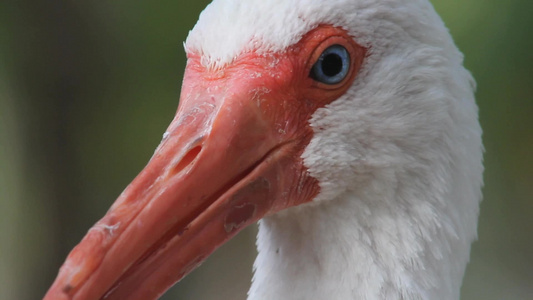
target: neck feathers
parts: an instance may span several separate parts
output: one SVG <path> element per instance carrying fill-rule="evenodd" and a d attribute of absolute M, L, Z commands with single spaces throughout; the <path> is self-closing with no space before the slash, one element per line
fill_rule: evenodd
<path fill-rule="evenodd" d="M 376 187 L 374 192 L 366 190 L 364 194 L 348 191 L 334 200 L 293 208 L 262 220 L 260 224 L 257 245 L 259 254 L 254 265 L 255 271 L 253 283 L 249 293 L 249 300 L 270 299 L 459 299 L 462 276 L 469 258 L 470 244 L 475 238 L 478 201 L 461 201 L 461 197 L 449 200 L 434 196 L 440 194 L 429 187 L 426 191 L 407 199 L 402 196 L 409 189 L 398 184 L 388 187 Z M 451 197 L 456 191 L 450 189 L 446 196 Z"/>

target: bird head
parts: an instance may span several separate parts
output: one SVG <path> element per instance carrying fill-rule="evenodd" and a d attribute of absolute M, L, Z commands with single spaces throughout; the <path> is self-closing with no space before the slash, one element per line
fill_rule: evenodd
<path fill-rule="evenodd" d="M 462 57 L 455 47 L 446 29 L 428 2 L 420 0 L 255 1 L 216 0 L 204 11 L 185 43 L 187 61 L 178 110 L 149 163 L 119 197 L 103 218 L 92 227 L 81 242 L 70 254 L 45 299 L 154 299 L 200 264 L 218 247 L 248 225 L 264 217 L 290 208 L 328 202 L 346 192 L 379 193 L 383 182 L 392 187 L 404 176 L 428 176 L 426 184 L 431 185 L 450 176 L 455 163 L 463 163 L 471 152 L 480 152 L 476 107 L 472 95 L 472 78 L 462 67 Z M 428 168 L 443 168 L 443 175 L 432 178 Z M 462 142 L 467 143 L 455 152 L 453 147 Z"/>

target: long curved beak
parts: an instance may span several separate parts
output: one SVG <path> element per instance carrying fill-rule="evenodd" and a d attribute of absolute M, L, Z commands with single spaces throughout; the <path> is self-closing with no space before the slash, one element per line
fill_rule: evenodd
<path fill-rule="evenodd" d="M 309 115 L 294 113 L 299 107 L 288 107 L 292 101 L 275 80 L 260 80 L 246 72 L 257 72 L 257 68 L 235 69 L 233 73 L 221 75 L 203 70 L 198 58 L 189 59 L 182 90 L 179 109 L 162 142 L 145 168 L 124 191 L 101 220 L 92 227 L 80 243 L 73 249 L 44 299 L 155 299 L 204 260 L 218 247 L 248 225 L 270 213 L 308 201 L 318 190 L 316 182 L 308 175 L 299 157 L 310 138 L 310 132 L 298 128 L 293 114 L 306 121 Z M 295 197 L 294 186 L 299 191 Z"/>

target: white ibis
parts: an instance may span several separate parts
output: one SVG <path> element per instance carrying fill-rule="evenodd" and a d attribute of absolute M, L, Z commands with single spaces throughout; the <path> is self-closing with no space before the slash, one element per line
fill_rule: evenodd
<path fill-rule="evenodd" d="M 178 111 L 150 162 L 70 254 L 44 299 L 154 299 L 206 259 L 214 250 L 246 226 L 260 220 L 254 278 L 248 299 L 457 299 L 472 242 L 475 238 L 483 173 L 481 133 L 473 94 L 474 80 L 462 65 L 463 57 L 428 0 L 283 0 L 216 0 L 203 12 L 185 44 L 188 59 Z"/>

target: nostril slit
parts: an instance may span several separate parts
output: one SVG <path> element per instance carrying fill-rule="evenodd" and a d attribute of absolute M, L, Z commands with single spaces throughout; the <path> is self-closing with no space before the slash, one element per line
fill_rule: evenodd
<path fill-rule="evenodd" d="M 191 164 L 201 151 L 202 149 L 202 145 L 201 147 L 200 145 L 193 148 L 187 153 L 185 154 L 179 163 L 177 163 L 173 170 L 172 169 L 171 175 L 173 175 L 177 174 L 183 170 L 185 168 Z"/>

